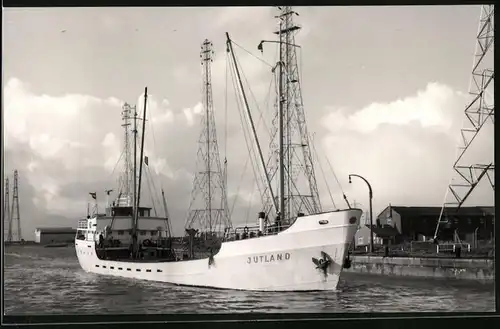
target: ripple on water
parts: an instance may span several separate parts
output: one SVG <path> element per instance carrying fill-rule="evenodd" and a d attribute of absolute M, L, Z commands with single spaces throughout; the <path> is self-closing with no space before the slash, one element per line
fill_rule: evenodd
<path fill-rule="evenodd" d="M 343 273 L 337 292 L 317 292 L 295 293 L 234 291 L 202 288 L 185 287 L 155 282 L 101 276 L 83 271 L 79 266 L 73 248 L 43 248 L 31 247 L 24 249 L 20 247 L 7 248 L 5 255 L 4 297 L 6 314 L 102 314 L 147 313 L 197 313 L 294 312 L 392 312 L 427 311 L 494 311 L 494 292 L 493 285 L 486 285 L 458 282 L 371 276 Z"/>

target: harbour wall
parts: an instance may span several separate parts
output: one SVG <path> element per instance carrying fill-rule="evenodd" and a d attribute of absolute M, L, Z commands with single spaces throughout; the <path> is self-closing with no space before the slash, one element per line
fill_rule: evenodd
<path fill-rule="evenodd" d="M 347 272 L 372 274 L 376 275 L 395 276 L 421 277 L 432 278 L 444 278 L 493 282 L 494 278 L 494 259 L 452 258 L 427 258 L 405 257 L 360 256 L 351 256 L 352 261 L 350 269 L 343 269 Z"/>

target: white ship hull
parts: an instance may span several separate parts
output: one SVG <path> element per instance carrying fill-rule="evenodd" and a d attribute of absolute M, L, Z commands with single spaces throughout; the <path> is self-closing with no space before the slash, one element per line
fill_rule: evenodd
<path fill-rule="evenodd" d="M 75 240 L 75 248 L 80 265 L 85 271 L 97 274 L 155 281 L 183 285 L 243 290 L 266 291 L 297 291 L 336 290 L 344 260 L 347 255 L 347 249 L 355 234 L 362 211 L 358 209 L 348 209 L 297 218 L 294 224 L 287 229 L 277 234 L 223 243 L 221 249 L 214 257 L 211 266 L 208 258 L 203 259 L 167 262 L 146 262 L 101 260 L 96 255 L 94 241 Z M 326 270 L 317 269 L 311 258 L 320 258 L 323 251 L 333 260 Z"/>

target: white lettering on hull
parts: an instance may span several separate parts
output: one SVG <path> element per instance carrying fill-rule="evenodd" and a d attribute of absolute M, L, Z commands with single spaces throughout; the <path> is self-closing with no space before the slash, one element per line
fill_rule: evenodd
<path fill-rule="evenodd" d="M 290 253 L 280 253 L 278 254 L 264 255 L 260 255 L 249 257 L 247 258 L 247 262 L 248 264 L 257 263 L 266 263 L 278 261 L 289 260 L 291 256 Z"/>

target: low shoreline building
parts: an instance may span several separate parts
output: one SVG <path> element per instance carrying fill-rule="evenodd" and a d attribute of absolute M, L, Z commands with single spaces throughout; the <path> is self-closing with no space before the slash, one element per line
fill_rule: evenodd
<path fill-rule="evenodd" d="M 76 234 L 76 229 L 69 227 L 47 227 L 43 228 L 35 228 L 35 243 L 41 244 L 60 243 L 69 243 L 73 242 Z"/>

